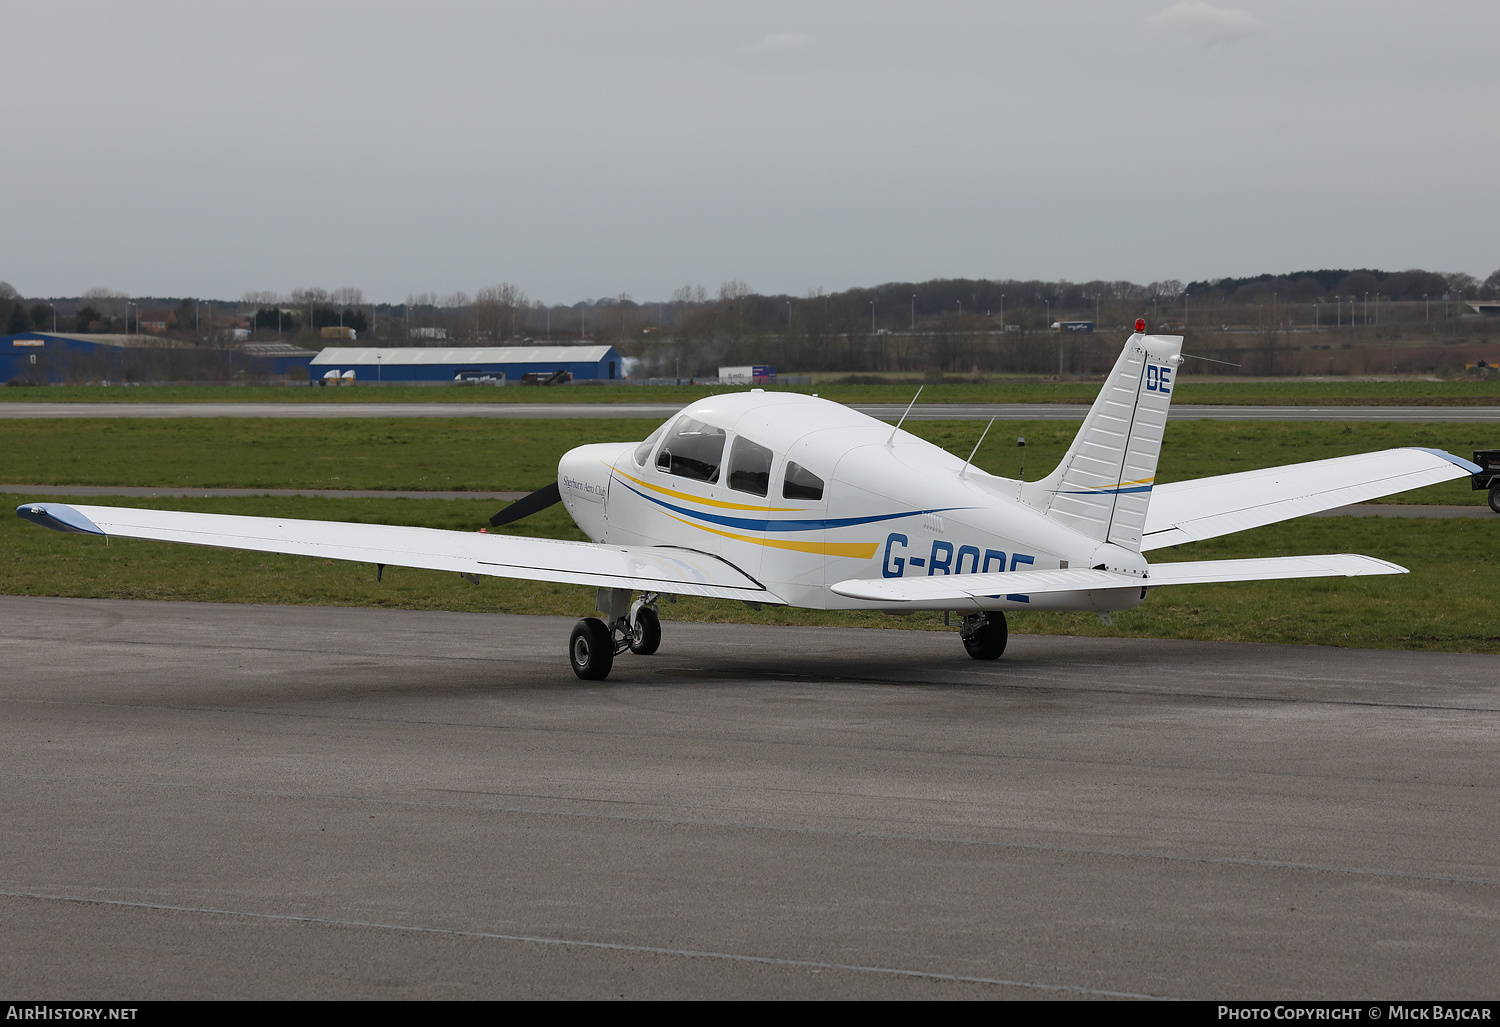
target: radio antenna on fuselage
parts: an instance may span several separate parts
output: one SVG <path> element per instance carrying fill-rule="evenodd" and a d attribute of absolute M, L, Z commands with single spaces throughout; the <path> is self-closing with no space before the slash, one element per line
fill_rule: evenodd
<path fill-rule="evenodd" d="M 899 420 L 886 444 L 889 447 L 893 445 L 894 439 L 902 424 L 913 408 L 922 390 L 926 386 L 919 386 L 917 391 L 908 407 Z"/>
<path fill-rule="evenodd" d="M 975 455 L 982 444 L 988 432 L 997 418 L 992 418 L 984 430 L 960 473 L 959 477 L 963 478 Z"/>

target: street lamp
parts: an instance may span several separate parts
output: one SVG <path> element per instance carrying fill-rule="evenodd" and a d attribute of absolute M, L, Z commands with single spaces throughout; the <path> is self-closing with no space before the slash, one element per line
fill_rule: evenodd
<path fill-rule="evenodd" d="M 869 305 L 871 310 L 871 329 L 873 335 L 876 331 L 875 324 L 875 316 L 874 303 L 872 300 Z"/>
<path fill-rule="evenodd" d="M 57 321 L 56 308 L 54 304 L 49 303 L 48 306 L 52 308 L 53 334 L 56 334 L 57 330 Z"/>
<path fill-rule="evenodd" d="M 912 294 L 911 313 L 911 329 L 914 335 L 915 327 L 915 304 L 916 294 Z"/>

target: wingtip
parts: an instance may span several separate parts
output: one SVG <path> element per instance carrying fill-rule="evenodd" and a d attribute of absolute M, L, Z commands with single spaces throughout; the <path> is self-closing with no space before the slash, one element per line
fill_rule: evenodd
<path fill-rule="evenodd" d="M 49 529 L 66 533 L 88 534 L 103 537 L 107 534 L 78 510 L 65 504 L 53 503 L 26 503 L 17 507 L 16 512 L 19 517 Z"/>
<path fill-rule="evenodd" d="M 1464 458 L 1440 449 L 1424 447 L 1407 447 L 1436 456 L 1453 464 L 1470 474 L 1482 473 L 1485 469 Z"/>

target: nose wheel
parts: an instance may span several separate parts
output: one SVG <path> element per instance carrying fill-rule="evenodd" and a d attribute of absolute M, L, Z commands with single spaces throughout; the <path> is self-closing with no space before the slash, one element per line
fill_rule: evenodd
<path fill-rule="evenodd" d="M 573 629 L 569 643 L 570 666 L 577 677 L 584 680 L 603 680 L 611 672 L 615 657 L 628 650 L 636 655 L 649 656 L 657 651 L 661 642 L 661 626 L 657 608 L 658 594 L 649 593 L 630 603 L 628 590 L 600 590 L 600 611 L 610 614 L 629 603 L 628 608 L 608 622 L 593 616 L 580 620 Z"/>

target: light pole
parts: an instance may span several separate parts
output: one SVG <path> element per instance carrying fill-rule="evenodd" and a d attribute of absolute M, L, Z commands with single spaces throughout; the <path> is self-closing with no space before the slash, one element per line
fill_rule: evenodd
<path fill-rule="evenodd" d="M 48 306 L 52 308 L 53 334 L 56 334 L 57 330 L 57 321 L 56 308 L 54 304 L 49 303 Z"/>
<path fill-rule="evenodd" d="M 875 324 L 875 313 L 873 300 L 870 302 L 871 318 L 871 329 L 872 335 L 875 334 L 876 329 Z"/>
<path fill-rule="evenodd" d="M 1005 295 L 1001 293 L 1000 300 L 1000 326 L 1003 335 L 1005 328 L 1004 305 Z"/>
<path fill-rule="evenodd" d="M 914 335 L 915 329 L 915 304 L 916 294 L 913 294 L 911 304 L 911 330 Z"/>

